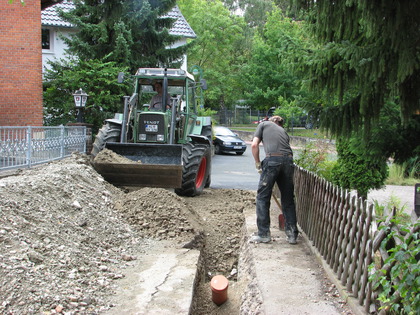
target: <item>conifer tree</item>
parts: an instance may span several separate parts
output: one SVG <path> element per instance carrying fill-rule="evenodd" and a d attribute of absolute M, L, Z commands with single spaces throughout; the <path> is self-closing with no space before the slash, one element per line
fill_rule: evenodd
<path fill-rule="evenodd" d="M 71 38 L 65 39 L 71 53 L 82 59 L 95 59 L 107 61 L 114 61 L 123 66 L 127 66 L 132 71 L 140 67 L 170 66 L 179 59 L 186 50 L 186 46 L 171 49 L 167 49 L 179 38 L 168 33 L 174 21 L 174 19 L 161 17 L 175 6 L 177 0 L 100 0 L 74 0 L 75 9 L 69 12 L 60 12 L 61 17 L 73 25 L 79 30 Z"/>
<path fill-rule="evenodd" d="M 387 101 L 395 101 L 400 107 L 401 115 L 405 124 L 417 114 L 420 107 L 420 40 L 420 1 L 368 1 L 362 0 L 340 1 L 312 0 L 293 0 L 294 6 L 306 10 L 309 14 L 309 19 L 313 32 L 319 42 L 319 50 L 313 51 L 308 68 L 312 82 L 312 87 L 320 93 L 327 91 L 330 98 L 322 106 L 323 117 L 322 122 L 324 126 L 335 134 L 344 135 L 363 127 L 366 133 L 370 132 L 372 123 L 376 121 Z"/>

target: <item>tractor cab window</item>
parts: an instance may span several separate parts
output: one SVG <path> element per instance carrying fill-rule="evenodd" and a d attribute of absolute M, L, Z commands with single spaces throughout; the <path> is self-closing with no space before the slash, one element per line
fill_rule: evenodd
<path fill-rule="evenodd" d="M 185 100 L 185 90 L 183 86 L 176 85 L 172 85 L 172 83 L 177 83 L 175 82 L 168 81 L 168 87 L 167 104 L 170 108 L 175 104 L 179 108 L 182 104 L 182 100 Z M 140 89 L 139 98 L 140 104 L 143 104 L 144 107 L 148 107 L 152 106 L 151 102 L 157 96 L 158 92 L 155 84 L 150 84 L 153 82 L 149 82 L 151 83 L 141 85 L 139 91 Z"/>

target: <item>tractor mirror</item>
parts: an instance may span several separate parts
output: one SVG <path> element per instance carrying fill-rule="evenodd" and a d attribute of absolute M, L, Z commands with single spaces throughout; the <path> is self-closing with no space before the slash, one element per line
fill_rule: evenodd
<path fill-rule="evenodd" d="M 207 90 L 207 84 L 205 79 L 201 79 L 201 82 L 200 80 L 202 90 Z"/>
<path fill-rule="evenodd" d="M 123 83 L 124 81 L 124 74 L 123 72 L 119 72 L 117 82 L 119 83 Z"/>

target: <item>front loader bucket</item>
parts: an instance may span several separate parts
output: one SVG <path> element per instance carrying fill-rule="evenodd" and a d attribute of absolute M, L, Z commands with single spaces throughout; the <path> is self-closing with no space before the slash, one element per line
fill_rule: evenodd
<path fill-rule="evenodd" d="M 154 187 L 171 188 L 180 188 L 182 185 L 182 145 L 156 144 L 141 144 L 108 142 L 104 147 L 134 162 L 132 163 L 122 163 L 98 162 L 94 161 L 94 167 L 107 181 L 116 186 Z"/>

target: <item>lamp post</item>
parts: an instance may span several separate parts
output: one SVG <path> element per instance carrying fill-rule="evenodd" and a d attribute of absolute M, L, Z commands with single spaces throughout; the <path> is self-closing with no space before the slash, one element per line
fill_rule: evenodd
<path fill-rule="evenodd" d="M 81 87 L 79 90 L 75 91 L 74 95 L 73 93 L 75 105 L 77 112 L 77 122 L 82 123 L 83 121 L 83 111 L 86 105 L 87 100 L 88 96 L 82 89 Z"/>

